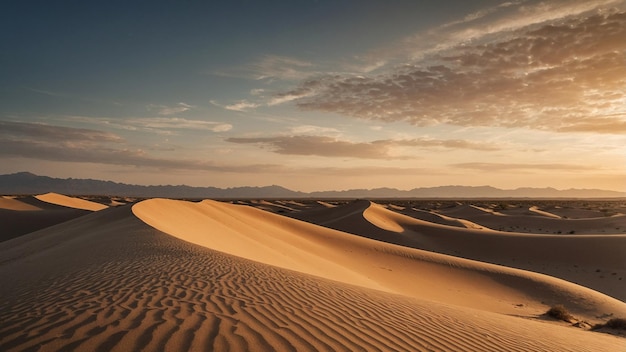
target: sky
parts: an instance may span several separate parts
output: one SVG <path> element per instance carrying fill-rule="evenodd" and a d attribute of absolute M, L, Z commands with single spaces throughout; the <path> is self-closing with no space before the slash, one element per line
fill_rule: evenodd
<path fill-rule="evenodd" d="M 590 188 L 626 191 L 626 0 L 501 0 L 373 1 L 369 0 L 251 1 L 53 1 L 7 0 L 0 3 L 0 174 L 24 171 L 55 177 L 90 178 L 145 185 L 163 184 L 224 187 L 280 185 L 299 192 L 386 187 L 402 189 L 448 185 L 491 186 L 507 189 L 522 187 Z"/>

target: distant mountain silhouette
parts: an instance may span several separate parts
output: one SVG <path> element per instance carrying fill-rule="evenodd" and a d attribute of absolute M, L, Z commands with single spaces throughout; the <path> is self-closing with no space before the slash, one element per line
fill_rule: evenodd
<path fill-rule="evenodd" d="M 0 175 L 0 194 L 6 195 L 35 194 L 54 192 L 69 195 L 106 195 L 140 197 L 193 198 L 208 198 L 221 199 L 230 198 L 249 199 L 272 198 L 282 199 L 299 198 L 370 198 L 529 198 L 607 198 L 626 197 L 626 193 L 613 191 L 594 189 L 577 189 L 559 190 L 552 188 L 520 188 L 512 190 L 505 190 L 487 186 L 474 187 L 470 186 L 446 186 L 423 188 L 416 188 L 408 191 L 391 188 L 359 189 L 340 191 L 326 191 L 309 193 L 294 191 L 279 186 L 222 188 L 210 187 L 194 187 L 183 185 L 164 185 L 152 186 L 132 185 L 107 181 L 88 179 L 63 179 L 37 175 L 27 172 L 21 172 L 12 174 Z"/>

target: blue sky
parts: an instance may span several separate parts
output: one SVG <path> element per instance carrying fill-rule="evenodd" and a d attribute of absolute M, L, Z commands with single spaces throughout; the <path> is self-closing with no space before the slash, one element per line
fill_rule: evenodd
<path fill-rule="evenodd" d="M 183 184 L 220 187 L 278 185 L 302 191 L 357 188 L 392 187 L 403 189 L 452 184 L 515 187 L 600 188 L 626 191 L 626 10 L 626 0 L 486 1 L 147 1 L 143 2 L 29 1 L 4 1 L 0 10 L 0 173 L 27 171 L 58 177 L 87 177 L 142 184 Z"/>

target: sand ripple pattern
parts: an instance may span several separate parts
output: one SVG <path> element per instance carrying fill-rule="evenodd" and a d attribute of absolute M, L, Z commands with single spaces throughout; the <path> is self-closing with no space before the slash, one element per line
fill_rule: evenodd
<path fill-rule="evenodd" d="M 0 329 L 0 351 L 618 351 L 624 340 L 613 337 L 556 326 L 546 329 L 543 323 L 448 306 L 365 289 L 265 265 L 221 253 L 184 242 L 150 228 L 131 215 L 129 209 L 115 209 L 87 216 L 67 228 L 38 234 L 59 245 L 17 258 L 7 252 L 42 240 L 28 237 L 16 244 L 11 240 L 0 245 Z M 22 274 L 37 269 L 37 275 Z"/>

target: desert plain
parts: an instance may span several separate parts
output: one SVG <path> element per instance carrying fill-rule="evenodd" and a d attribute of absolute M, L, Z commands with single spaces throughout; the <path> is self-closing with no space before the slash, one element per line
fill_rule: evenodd
<path fill-rule="evenodd" d="M 613 319 L 626 318 L 626 200 L 310 200 L 204 200 L 136 199 L 120 197 L 72 197 L 51 193 L 31 196 L 3 196 L 0 200 L 0 351 L 626 351 L 626 336 L 623 330 L 598 327 Z M 571 316 L 563 321 L 544 314 L 554 306 L 563 306 Z"/>

